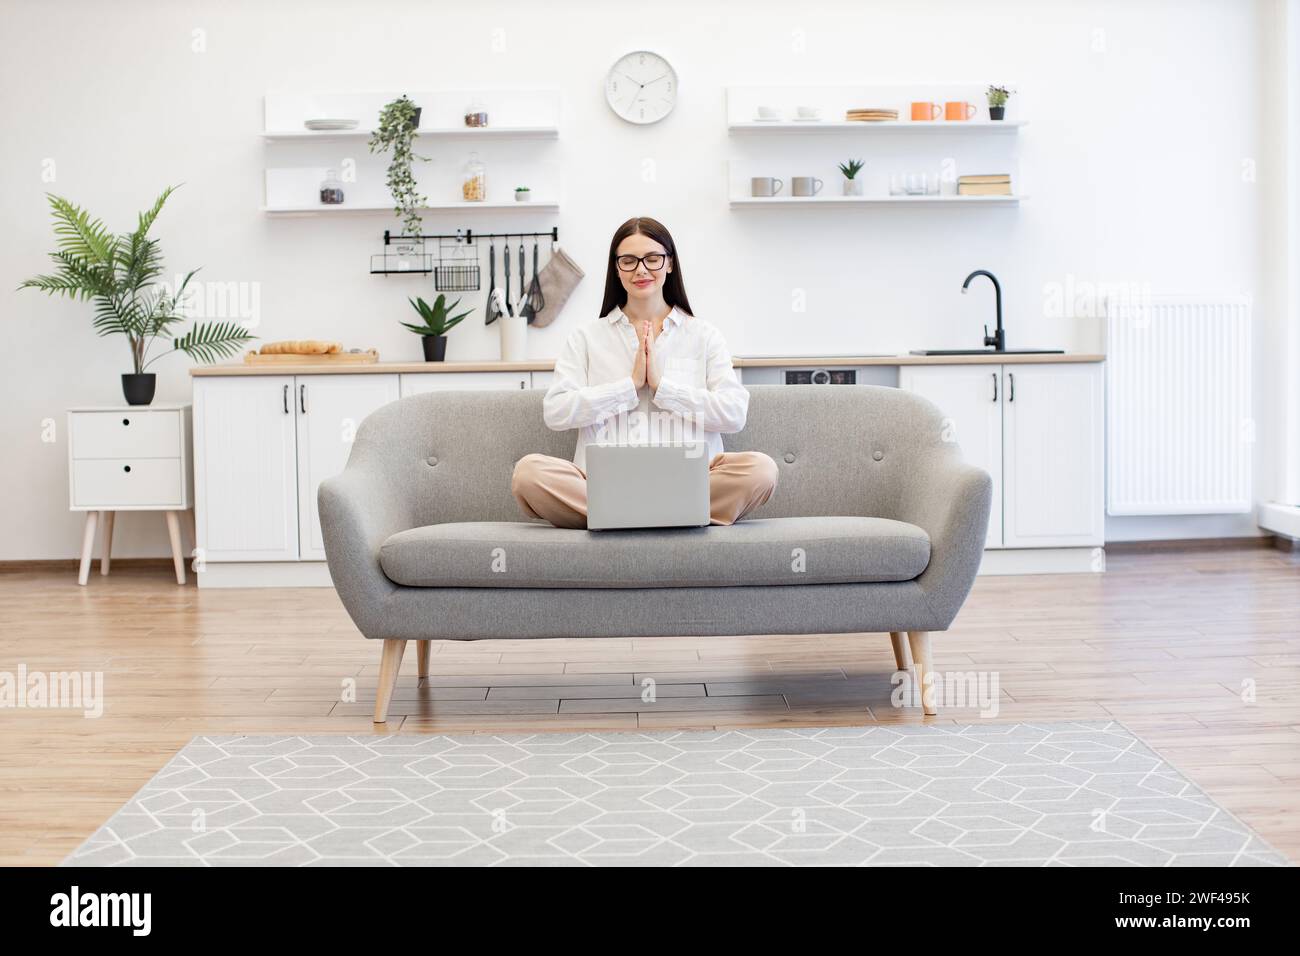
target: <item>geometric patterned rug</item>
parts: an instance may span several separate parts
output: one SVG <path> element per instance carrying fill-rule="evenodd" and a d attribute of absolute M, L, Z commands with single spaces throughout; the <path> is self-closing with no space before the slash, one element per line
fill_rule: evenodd
<path fill-rule="evenodd" d="M 1287 861 L 1115 721 L 1042 724 L 907 725 L 810 729 L 431 736 L 219 736 L 194 738 L 127 804 L 65 861 L 65 865 L 870 865 L 1237 866 L 1286 865 Z"/>

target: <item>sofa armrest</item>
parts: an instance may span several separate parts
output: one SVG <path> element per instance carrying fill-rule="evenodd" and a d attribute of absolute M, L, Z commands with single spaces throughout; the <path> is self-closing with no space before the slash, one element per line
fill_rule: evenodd
<path fill-rule="evenodd" d="M 318 506 L 329 572 L 339 596 L 356 625 L 366 638 L 382 638 L 383 605 L 399 588 L 385 576 L 379 563 L 380 546 L 393 534 L 415 526 L 415 520 L 402 491 L 383 475 L 363 465 L 350 464 L 342 473 L 321 482 L 318 493 Z"/>
<path fill-rule="evenodd" d="M 897 518 L 916 525 L 926 531 L 931 541 L 930 563 L 917 580 L 934 614 L 944 622 L 944 629 L 953 620 L 967 597 L 982 559 L 987 533 L 992 493 L 992 479 L 985 470 L 962 461 L 954 448 L 948 447 L 943 454 L 934 456 L 904 485 Z"/>

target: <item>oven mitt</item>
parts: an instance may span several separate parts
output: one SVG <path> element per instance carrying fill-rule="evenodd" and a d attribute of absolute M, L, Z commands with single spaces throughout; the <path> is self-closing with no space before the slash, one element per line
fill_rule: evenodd
<path fill-rule="evenodd" d="M 556 249 L 539 273 L 539 279 L 545 306 L 531 318 L 530 324 L 536 327 L 543 327 L 551 323 L 562 309 L 576 286 L 585 275 L 582 269 L 561 249 Z"/>

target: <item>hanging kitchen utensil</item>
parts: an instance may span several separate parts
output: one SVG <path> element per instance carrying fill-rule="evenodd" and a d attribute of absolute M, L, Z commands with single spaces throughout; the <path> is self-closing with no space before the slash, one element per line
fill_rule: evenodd
<path fill-rule="evenodd" d="M 526 307 L 527 287 L 527 276 L 525 260 L 525 252 L 523 236 L 520 236 L 520 245 L 518 251 L 519 283 L 519 294 L 517 308 L 521 314 Z"/>
<path fill-rule="evenodd" d="M 493 293 L 496 288 L 496 278 L 494 240 L 489 241 L 489 269 L 488 300 L 485 309 L 485 324 L 489 325 L 500 316 L 497 300 Z"/>
<path fill-rule="evenodd" d="M 508 235 L 503 245 L 503 260 L 504 274 L 503 283 L 505 310 L 513 315 L 510 297 L 511 273 L 510 267 L 511 253 Z"/>
<path fill-rule="evenodd" d="M 545 306 L 545 299 L 542 292 L 539 274 L 539 255 L 537 239 L 534 235 L 533 264 L 533 276 L 529 285 L 524 312 L 528 323 L 532 324 L 536 316 Z"/>

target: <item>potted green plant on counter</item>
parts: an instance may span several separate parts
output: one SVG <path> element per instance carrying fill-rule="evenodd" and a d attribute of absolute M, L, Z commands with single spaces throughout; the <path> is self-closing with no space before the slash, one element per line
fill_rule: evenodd
<path fill-rule="evenodd" d="M 862 181 L 856 178 L 857 174 L 864 168 L 864 162 L 860 159 L 851 159 L 846 162 L 839 164 L 839 168 L 843 175 L 843 196 L 862 196 Z"/>
<path fill-rule="evenodd" d="M 156 375 L 145 370 L 163 356 L 177 350 L 202 363 L 237 354 L 243 345 L 254 338 L 240 322 L 211 322 L 196 324 L 183 336 L 170 338 L 172 347 L 154 356 L 148 355 L 156 339 L 167 336 L 184 318 L 183 309 L 186 290 L 196 270 L 188 272 L 173 291 L 158 281 L 165 270 L 158 240 L 148 238 L 148 232 L 175 187 L 167 187 L 148 211 L 139 214 L 137 227 L 133 232 L 115 236 L 102 222 L 64 198 L 47 193 L 52 212 L 58 250 L 49 255 L 57 263 L 54 273 L 26 280 L 18 288 L 33 288 L 75 299 L 94 299 L 94 327 L 100 337 L 118 334 L 128 337 L 134 372 L 122 375 L 123 396 L 130 405 L 150 405 L 156 389 Z"/>
<path fill-rule="evenodd" d="M 408 300 L 422 319 L 422 324 L 400 323 L 406 328 L 422 337 L 423 348 L 426 362 L 444 361 L 447 340 L 446 333 L 471 313 L 472 309 L 454 316 L 448 314 L 459 305 L 460 298 L 450 306 L 445 305 L 445 295 L 439 294 L 432 306 L 419 297 Z"/>
<path fill-rule="evenodd" d="M 394 211 L 402 221 L 404 232 L 411 236 L 420 236 L 422 229 L 422 221 L 418 210 L 428 200 L 418 190 L 412 167 L 414 160 L 428 161 L 428 158 L 414 153 L 413 144 L 417 135 L 421 108 L 416 106 L 405 94 L 382 107 L 378 128 L 374 131 L 369 142 L 370 152 L 391 153 L 386 182 L 395 204 Z"/>
<path fill-rule="evenodd" d="M 531 191 L 529 186 L 518 186 L 515 190 L 515 200 L 518 202 L 526 202 L 531 200 Z"/>
<path fill-rule="evenodd" d="M 990 120 L 999 121 L 1004 120 L 1006 103 L 1014 91 L 1002 86 L 990 85 L 987 89 L 987 97 Z"/>

